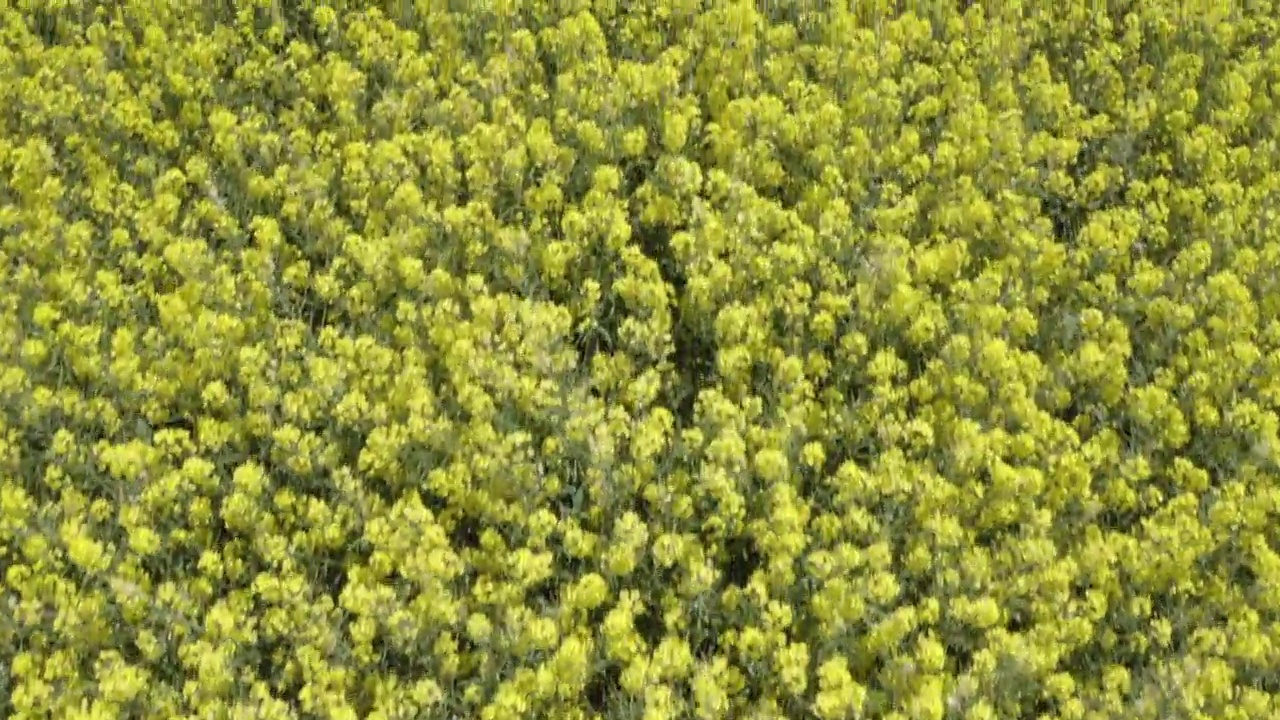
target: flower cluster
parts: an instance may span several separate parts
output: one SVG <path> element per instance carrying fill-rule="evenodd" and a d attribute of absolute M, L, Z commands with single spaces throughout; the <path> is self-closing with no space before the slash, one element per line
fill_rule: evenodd
<path fill-rule="evenodd" d="M 949 3 L 904 12 L 898 3 L 495 0 L 489 3 L 18 1 L 0 9 L 0 718 L 84 718 L 613 720 L 718 719 L 1273 718 L 1280 712 L 1280 21 L 1276 3 L 1109 3 Z"/>

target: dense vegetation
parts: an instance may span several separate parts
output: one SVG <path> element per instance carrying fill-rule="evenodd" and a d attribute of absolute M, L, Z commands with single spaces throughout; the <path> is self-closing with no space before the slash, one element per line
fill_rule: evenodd
<path fill-rule="evenodd" d="M 0 718 L 643 720 L 686 718 L 1099 719 L 1275 718 L 1280 711 L 1280 46 L 1273 2 L 945 3 L 695 0 L 333 3 L 11 0 L 0 9 Z"/>

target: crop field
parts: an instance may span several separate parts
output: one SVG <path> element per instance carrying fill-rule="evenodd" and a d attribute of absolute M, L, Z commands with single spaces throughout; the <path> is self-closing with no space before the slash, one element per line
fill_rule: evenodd
<path fill-rule="evenodd" d="M 0 719 L 41 720 L 1273 720 L 1280 715 L 1280 7 L 1271 0 L 971 0 L 364 0 L 0 0 Z"/>

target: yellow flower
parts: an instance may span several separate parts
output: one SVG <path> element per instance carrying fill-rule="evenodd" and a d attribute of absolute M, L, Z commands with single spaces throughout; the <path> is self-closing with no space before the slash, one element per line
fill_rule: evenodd
<path fill-rule="evenodd" d="M 69 558 L 80 568 L 86 572 L 93 573 L 105 571 L 110 567 L 111 561 L 103 544 L 93 539 L 82 523 L 71 521 L 62 524 L 60 528 L 60 535 L 66 546 Z"/>
<path fill-rule="evenodd" d="M 642 716 L 642 720 L 668 720 L 679 717 L 677 696 L 670 686 L 656 683 L 645 688 L 643 693 L 644 699 L 644 712 Z"/>
<path fill-rule="evenodd" d="M 620 685 L 628 693 L 634 697 L 641 697 L 650 686 L 651 676 L 649 659 L 644 654 L 639 654 L 624 668 L 620 676 Z"/>
<path fill-rule="evenodd" d="M 605 580 L 599 575 L 595 573 L 589 573 L 577 581 L 575 585 L 568 590 L 567 599 L 570 606 L 576 607 L 586 610 L 592 610 L 604 603 L 608 597 L 608 586 Z"/>
<path fill-rule="evenodd" d="M 492 627 L 488 618 L 480 613 L 473 613 L 467 618 L 466 628 L 467 636 L 476 642 L 482 644 L 488 641 L 492 632 Z"/>
<path fill-rule="evenodd" d="M 685 678 L 693 669 L 694 659 L 687 642 L 682 638 L 676 636 L 666 635 L 654 650 L 652 654 L 650 670 L 654 677 L 664 681 L 671 680 L 677 681 Z"/>
<path fill-rule="evenodd" d="M 823 720 L 855 717 L 859 714 L 866 699 L 866 689 L 854 681 L 849 672 L 847 660 L 843 657 L 835 657 L 824 662 L 818 669 L 819 690 L 812 706 L 814 713 Z"/>
<path fill-rule="evenodd" d="M 724 664 L 722 658 L 718 664 L 700 664 L 691 682 L 691 686 L 695 707 L 695 712 L 699 720 L 716 720 L 728 717 L 731 706 L 729 694 L 720 684 L 719 679 Z"/>
<path fill-rule="evenodd" d="M 550 660 L 556 680 L 556 695 L 562 699 L 568 699 L 581 693 L 590 675 L 593 644 L 588 638 L 576 634 L 566 637 Z"/>
<path fill-rule="evenodd" d="M 639 599 L 634 590 L 625 590 L 615 606 L 606 614 L 602 628 L 606 643 L 605 651 L 610 658 L 624 664 L 629 663 L 647 648 L 635 629 L 634 619 Z"/>
<path fill-rule="evenodd" d="M 808 686 L 808 667 L 810 655 L 808 644 L 801 642 L 796 642 L 780 646 L 775 652 L 775 663 L 778 670 L 779 680 L 786 691 L 794 697 L 802 697 Z"/>
<path fill-rule="evenodd" d="M 770 484 L 780 483 L 787 479 L 789 474 L 789 464 L 785 455 L 775 449 L 766 449 L 758 452 L 755 457 L 754 464 L 756 471 L 764 481 Z"/>

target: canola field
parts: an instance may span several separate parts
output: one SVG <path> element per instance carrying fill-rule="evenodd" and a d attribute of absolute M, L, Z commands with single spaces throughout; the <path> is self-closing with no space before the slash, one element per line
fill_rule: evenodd
<path fill-rule="evenodd" d="M 1280 8 L 1273 0 L 968 1 L 812 0 L 245 0 L 0 1 L 0 718 L 19 720 L 1111 720 L 1270 720 L 1280 715 Z"/>

